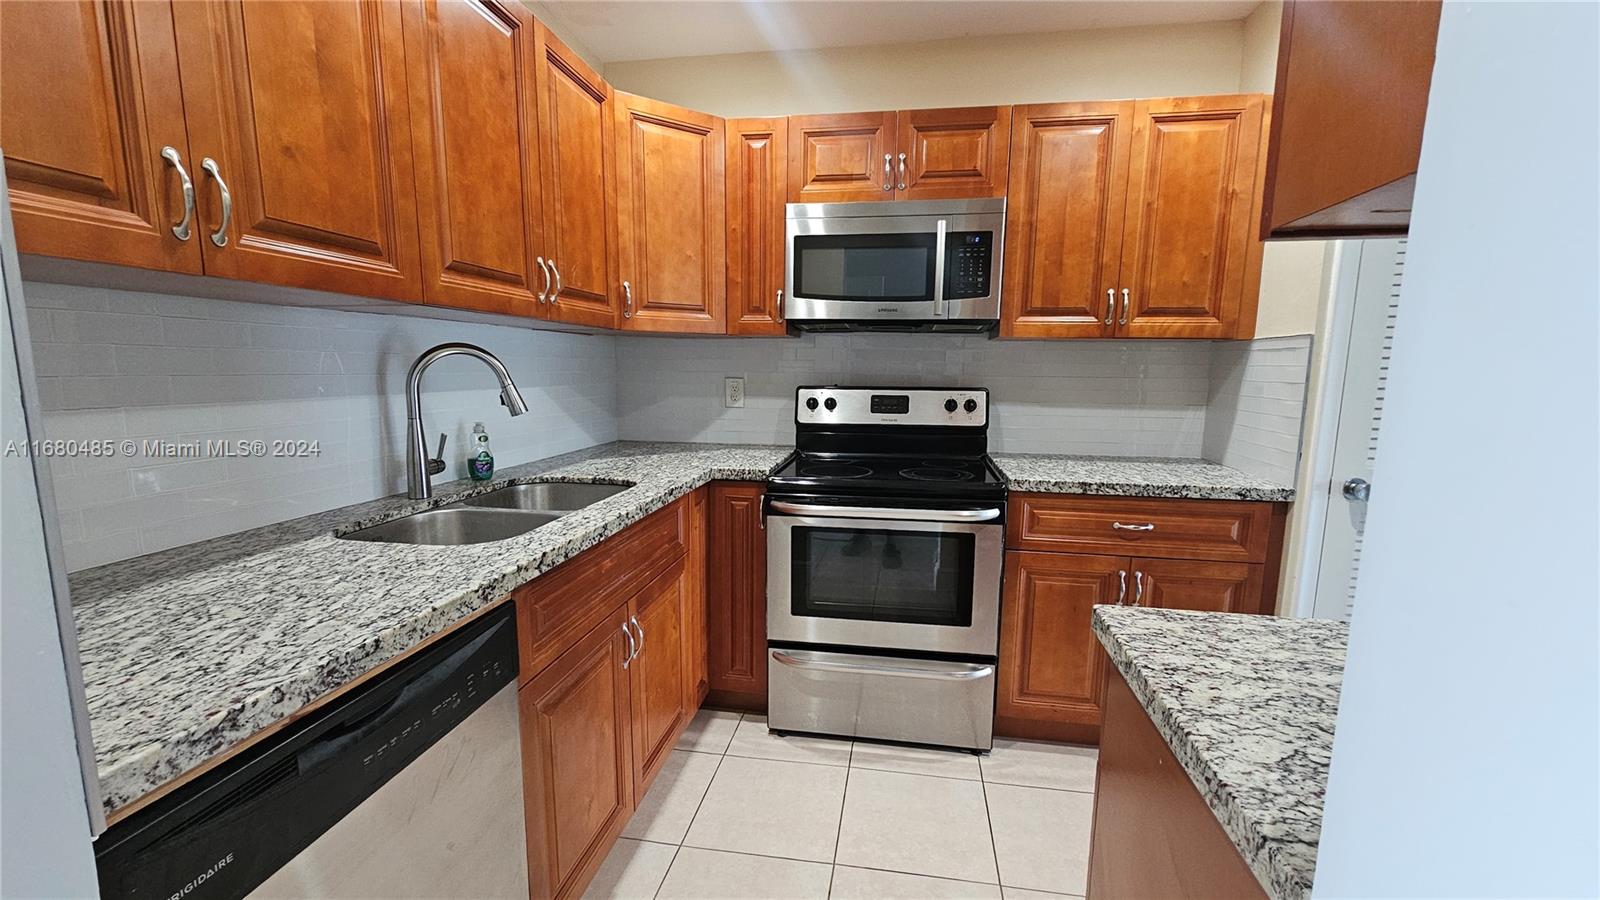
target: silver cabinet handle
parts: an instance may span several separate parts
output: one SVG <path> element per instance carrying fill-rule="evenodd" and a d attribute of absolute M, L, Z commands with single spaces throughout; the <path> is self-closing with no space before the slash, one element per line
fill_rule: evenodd
<path fill-rule="evenodd" d="M 1135 594 L 1133 602 L 1134 607 L 1142 605 L 1144 590 L 1144 577 L 1141 571 L 1136 570 L 1133 574 L 1135 589 Z"/>
<path fill-rule="evenodd" d="M 211 157 L 205 157 L 202 162 L 202 168 L 217 184 L 219 191 L 221 203 L 221 218 L 217 229 L 210 234 L 210 239 L 215 246 L 224 248 L 228 243 L 227 230 L 231 221 L 232 207 L 231 192 L 221 175 L 217 164 Z"/>
<path fill-rule="evenodd" d="M 171 228 L 171 232 L 178 240 L 186 242 L 191 236 L 191 225 L 195 210 L 195 190 L 192 180 L 182 163 L 180 153 L 172 146 L 164 146 L 161 152 L 161 157 L 173 166 L 179 178 L 184 202 L 184 212 L 180 221 Z"/>
<path fill-rule="evenodd" d="M 625 301 L 623 313 L 625 319 L 631 319 L 633 315 L 633 297 L 630 283 L 626 279 L 622 283 Z"/>
<path fill-rule="evenodd" d="M 926 666 L 904 665 L 859 664 L 818 658 L 814 655 L 773 649 L 770 654 L 773 660 L 789 667 L 941 680 L 969 681 L 992 677 L 996 667 L 986 664 L 958 664 L 940 663 L 938 668 Z"/>
<path fill-rule="evenodd" d="M 1130 301 L 1130 291 L 1126 288 L 1121 289 L 1122 303 L 1121 317 L 1119 324 L 1124 325 L 1128 324 L 1129 319 Z"/>
<path fill-rule="evenodd" d="M 1117 600 L 1117 605 L 1124 605 L 1127 593 L 1127 576 L 1128 574 L 1126 570 L 1119 570 L 1118 574 L 1119 578 L 1119 592 Z"/>
<path fill-rule="evenodd" d="M 623 623 L 621 629 L 628 644 L 628 652 L 622 663 L 622 668 L 626 670 L 637 654 L 637 646 L 632 633 L 629 629 L 627 623 Z"/>
<path fill-rule="evenodd" d="M 550 271 L 543 257 L 536 257 L 536 263 L 542 275 L 542 287 L 537 296 L 538 302 L 542 304 L 546 303 L 549 295 L 552 282 Z"/>
<path fill-rule="evenodd" d="M 898 189 L 903 191 L 907 189 L 907 177 L 906 154 L 902 152 L 898 154 L 898 170 L 899 174 L 898 183 Z"/>
<path fill-rule="evenodd" d="M 1120 522 L 1114 521 L 1111 526 L 1115 530 L 1142 532 L 1150 532 L 1155 530 L 1155 523 L 1129 524 L 1125 524 Z"/>
<path fill-rule="evenodd" d="M 775 321 L 782 323 L 784 318 L 783 296 L 784 290 L 779 288 L 776 292 L 776 300 Z"/>
<path fill-rule="evenodd" d="M 884 179 L 883 188 L 884 192 L 893 190 L 893 181 L 891 171 L 891 162 L 892 158 L 891 154 L 886 153 L 884 156 L 884 166 L 883 175 Z"/>
<path fill-rule="evenodd" d="M 1342 486 L 1342 494 L 1346 499 L 1354 501 L 1368 501 L 1370 497 L 1371 487 L 1370 483 L 1364 479 L 1355 477 L 1344 482 Z"/>
<path fill-rule="evenodd" d="M 635 654 L 635 659 L 640 652 L 641 653 L 644 647 L 645 637 L 645 632 L 635 616 L 630 616 L 630 622 L 637 633 L 638 641 L 638 648 Z"/>
<path fill-rule="evenodd" d="M 554 290 L 549 296 L 550 303 L 554 304 L 558 302 L 559 296 L 563 289 L 563 284 L 561 275 L 554 259 L 547 259 L 547 264 L 554 277 Z"/>
<path fill-rule="evenodd" d="M 1103 324 L 1108 327 L 1114 324 L 1116 308 L 1116 301 L 1114 289 L 1107 288 L 1108 302 L 1108 306 L 1106 316 Z"/>
<path fill-rule="evenodd" d="M 998 508 L 955 510 L 908 509 L 803 504 L 774 500 L 770 504 L 773 511 L 792 515 L 817 517 L 952 522 L 979 522 L 992 520 L 1000 517 L 1002 511 Z"/>

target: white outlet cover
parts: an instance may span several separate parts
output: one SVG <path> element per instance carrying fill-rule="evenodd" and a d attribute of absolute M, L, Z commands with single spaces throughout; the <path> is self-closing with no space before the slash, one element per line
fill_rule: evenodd
<path fill-rule="evenodd" d="M 724 378 L 724 402 L 726 408 L 742 408 L 745 404 L 745 379 L 740 376 L 729 376 Z"/>

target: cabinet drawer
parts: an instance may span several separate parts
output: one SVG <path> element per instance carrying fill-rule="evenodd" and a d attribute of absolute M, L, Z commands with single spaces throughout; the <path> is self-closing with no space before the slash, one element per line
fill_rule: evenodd
<path fill-rule="evenodd" d="M 620 604 L 686 555 L 688 542 L 688 503 L 680 499 L 516 591 L 521 683 L 535 675 Z"/>
<path fill-rule="evenodd" d="M 1018 549 L 1063 552 L 1135 555 L 1144 557 L 1249 562 L 1264 562 L 1267 557 L 1272 504 L 1259 502 L 1088 497 L 1013 493 L 1008 511 L 1007 546 Z"/>

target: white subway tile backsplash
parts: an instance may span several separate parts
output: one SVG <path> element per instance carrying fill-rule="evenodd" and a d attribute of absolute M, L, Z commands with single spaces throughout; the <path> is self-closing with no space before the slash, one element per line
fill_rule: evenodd
<path fill-rule="evenodd" d="M 408 366 L 423 349 L 449 339 L 483 344 L 507 363 L 532 410 L 513 420 L 499 406 L 493 377 L 475 360 L 446 359 L 428 372 L 424 386 L 424 419 L 430 433 L 449 432 L 446 479 L 464 477 L 467 436 L 473 421 L 485 421 L 498 464 L 507 466 L 616 439 L 615 338 L 318 309 L 296 308 L 29 282 L 24 288 L 47 439 L 134 439 L 136 454 L 54 459 L 51 466 L 68 566 L 74 570 L 403 491 L 404 381 Z M 161 457 L 145 441 L 179 442 L 315 440 L 319 453 L 301 457 Z"/>
<path fill-rule="evenodd" d="M 1213 348 L 1209 398 L 1204 432 L 1203 453 L 1206 458 L 1285 484 L 1294 483 L 1299 457 L 1299 445 L 1312 337 L 1292 336 L 1244 342 L 1218 342 Z"/>

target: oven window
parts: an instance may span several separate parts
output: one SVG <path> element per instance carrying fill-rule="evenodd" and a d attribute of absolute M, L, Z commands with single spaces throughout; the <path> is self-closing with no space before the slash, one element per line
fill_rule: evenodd
<path fill-rule="evenodd" d="M 936 234 L 838 235 L 794 236 L 793 241 L 795 292 L 797 296 L 827 300 L 877 300 L 932 301 L 936 247 Z"/>
<path fill-rule="evenodd" d="M 964 627 L 972 624 L 975 538 L 973 534 L 797 526 L 792 529 L 791 613 L 798 616 Z"/>

